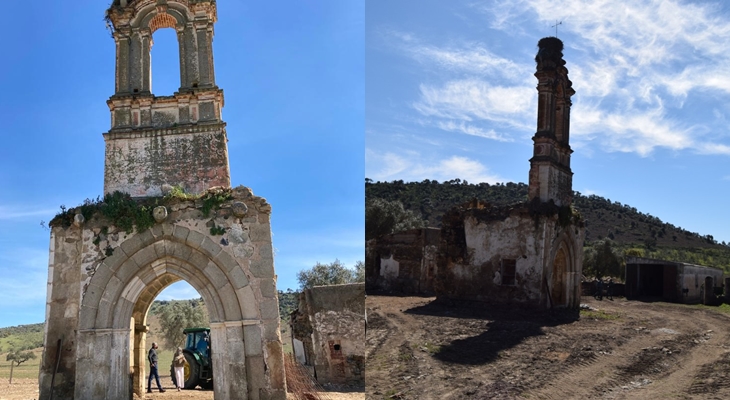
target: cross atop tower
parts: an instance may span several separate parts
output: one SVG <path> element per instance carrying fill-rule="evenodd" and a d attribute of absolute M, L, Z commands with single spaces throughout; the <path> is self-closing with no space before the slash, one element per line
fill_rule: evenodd
<path fill-rule="evenodd" d="M 217 18 L 216 0 L 115 0 L 109 9 L 107 15 L 112 27 L 116 50 L 115 92 L 107 102 L 111 112 L 112 127 L 104 136 L 106 144 L 104 192 L 123 191 L 134 197 L 160 196 L 164 185 L 180 186 L 188 193 L 199 193 L 213 186 L 230 186 L 226 130 L 220 114 L 224 103 L 223 91 L 216 86 L 212 50 L 213 28 Z M 151 90 L 151 64 L 150 53 L 153 34 L 160 29 L 175 29 L 179 43 L 180 87 L 172 96 L 155 96 Z"/>
<path fill-rule="evenodd" d="M 555 25 L 554 25 L 550 27 L 554 27 L 556 32 L 555 35 L 556 39 L 558 36 L 558 26 L 561 25 L 562 25 L 562 21 L 558 22 L 557 19 Z"/>

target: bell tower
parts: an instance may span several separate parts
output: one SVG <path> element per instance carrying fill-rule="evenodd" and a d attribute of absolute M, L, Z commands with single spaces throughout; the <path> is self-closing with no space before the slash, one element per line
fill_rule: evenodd
<path fill-rule="evenodd" d="M 547 37 L 540 40 L 538 44 L 539 49 L 535 59 L 537 66 L 536 72 L 538 96 L 537 131 L 533 139 L 534 145 L 533 156 L 530 160 L 529 185 L 528 193 L 530 201 L 537 196 L 543 203 L 552 200 L 558 205 L 569 205 L 572 201 L 572 172 L 570 166 L 570 158 L 572 151 L 569 144 L 569 130 L 571 97 L 574 93 L 562 53 L 563 47 L 562 41 L 555 37 Z"/>
<path fill-rule="evenodd" d="M 111 113 L 111 129 L 104 135 L 106 146 L 105 159 L 104 192 L 123 191 L 134 197 L 160 196 L 164 185 L 181 186 L 187 193 L 199 193 L 213 186 L 230 186 L 226 126 L 222 120 L 223 92 L 215 83 L 212 44 L 217 13 L 215 0 L 114 0 L 107 13 L 107 20 L 112 30 L 116 48 L 115 92 L 107 102 Z M 151 61 L 150 54 L 153 34 L 159 29 L 172 29 L 176 30 L 179 46 L 180 88 L 171 96 L 154 96 L 151 86 Z"/>

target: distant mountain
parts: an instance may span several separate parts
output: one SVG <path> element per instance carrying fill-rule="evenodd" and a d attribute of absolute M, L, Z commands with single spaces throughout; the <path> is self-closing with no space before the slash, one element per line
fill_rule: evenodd
<path fill-rule="evenodd" d="M 730 244 L 719 243 L 710 235 L 702 235 L 665 222 L 656 217 L 640 212 L 636 208 L 595 195 L 585 196 L 576 191 L 573 202 L 574 208 L 580 212 L 586 222 L 586 245 L 590 246 L 592 242 L 608 238 L 622 249 L 637 248 L 642 250 L 644 256 L 720 267 L 730 272 Z M 457 179 L 440 183 L 434 180 L 425 180 L 421 182 L 376 182 L 366 179 L 365 192 L 366 201 L 373 198 L 382 198 L 390 201 L 399 200 L 405 208 L 420 214 L 429 226 L 440 227 L 443 214 L 451 208 L 475 199 L 497 205 L 507 205 L 527 201 L 528 186 L 523 183 L 503 183 L 491 185 L 485 183 L 473 184 Z"/>

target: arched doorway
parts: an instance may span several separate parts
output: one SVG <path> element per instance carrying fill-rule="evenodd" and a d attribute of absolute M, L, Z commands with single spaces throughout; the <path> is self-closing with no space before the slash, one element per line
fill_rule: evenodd
<path fill-rule="evenodd" d="M 554 307 L 561 307 L 567 305 L 567 295 L 568 287 L 567 283 L 568 277 L 568 258 L 566 254 L 565 248 L 562 244 L 558 250 L 554 259 L 553 264 L 551 292 L 551 296 Z"/>
<path fill-rule="evenodd" d="M 77 380 L 77 398 L 127 398 L 133 391 L 141 394 L 144 389 L 144 368 L 146 361 L 146 314 L 153 300 L 168 285 L 182 278 L 196 289 L 206 303 L 211 323 L 211 347 L 216 399 L 241 398 L 241 394 L 259 391 L 261 383 L 266 381 L 266 370 L 279 365 L 282 360 L 264 360 L 264 347 L 270 348 L 272 344 L 265 339 L 278 336 L 278 325 L 271 324 L 271 314 L 278 316 L 278 310 L 267 310 L 250 285 L 248 276 L 235 259 L 209 238 L 183 227 L 170 225 L 157 227 L 127 239 L 99 267 L 89 283 L 81 305 L 76 376 Z"/>

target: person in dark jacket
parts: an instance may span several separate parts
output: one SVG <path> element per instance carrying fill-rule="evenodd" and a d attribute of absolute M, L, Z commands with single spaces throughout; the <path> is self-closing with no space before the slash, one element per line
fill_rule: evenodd
<path fill-rule="evenodd" d="M 159 376 L 158 371 L 158 358 L 156 349 L 158 348 L 157 343 L 153 342 L 151 348 L 148 353 L 148 360 L 150 364 L 150 374 L 148 378 L 148 385 L 147 393 L 152 393 L 151 385 L 153 376 L 156 380 L 157 386 L 160 392 L 165 392 L 161 385 Z"/>

